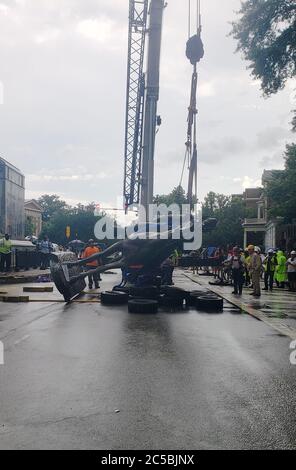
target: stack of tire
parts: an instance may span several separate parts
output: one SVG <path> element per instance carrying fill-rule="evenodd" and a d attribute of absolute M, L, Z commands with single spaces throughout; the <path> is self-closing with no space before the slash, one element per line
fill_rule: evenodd
<path fill-rule="evenodd" d="M 209 312 L 223 312 L 223 299 L 217 295 L 211 292 L 194 291 L 190 293 L 190 305 L 195 307 L 198 311 Z"/>
<path fill-rule="evenodd" d="M 170 286 L 166 286 L 159 288 L 155 286 L 146 286 L 144 287 L 133 287 L 127 288 L 121 287 L 117 287 L 112 291 L 102 292 L 101 297 L 101 303 L 108 306 L 115 305 L 124 305 L 128 304 L 128 309 L 129 313 L 133 313 L 154 314 L 158 312 L 159 307 L 171 310 L 182 310 L 186 307 L 195 307 L 198 311 L 209 312 L 223 312 L 223 299 L 216 295 L 210 292 L 200 291 L 189 292 L 180 288 Z"/>
<path fill-rule="evenodd" d="M 159 289 L 155 286 L 147 286 L 143 287 L 131 287 L 129 290 L 129 294 L 128 309 L 129 313 L 133 313 L 154 314 L 158 312 L 159 304 Z"/>
<path fill-rule="evenodd" d="M 189 305 L 190 296 L 189 292 L 183 289 L 175 287 L 169 286 L 165 286 L 161 288 L 160 300 L 160 304 L 163 308 L 173 310 L 181 310 Z"/>

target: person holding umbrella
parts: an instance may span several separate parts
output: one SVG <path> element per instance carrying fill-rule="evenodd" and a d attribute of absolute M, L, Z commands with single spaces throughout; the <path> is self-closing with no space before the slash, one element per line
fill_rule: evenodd
<path fill-rule="evenodd" d="M 83 241 L 76 239 L 68 243 L 68 248 L 77 255 L 79 255 L 80 252 L 84 250 L 85 246 L 85 244 Z"/>

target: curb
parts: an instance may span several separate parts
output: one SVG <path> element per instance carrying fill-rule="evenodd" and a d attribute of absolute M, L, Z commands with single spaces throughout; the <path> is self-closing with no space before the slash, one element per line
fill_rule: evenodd
<path fill-rule="evenodd" d="M 252 308 L 244 303 L 234 299 L 231 295 L 227 294 L 223 294 L 219 292 L 212 286 L 206 288 L 209 290 L 220 296 L 231 304 L 239 308 L 244 312 L 256 319 L 263 322 L 281 334 L 288 337 L 293 340 L 296 340 L 296 330 L 286 325 L 279 319 L 274 318 L 272 319 L 268 317 L 263 313 Z M 193 282 L 203 287 L 205 286 L 189 275 L 185 273 L 182 274 Z"/>

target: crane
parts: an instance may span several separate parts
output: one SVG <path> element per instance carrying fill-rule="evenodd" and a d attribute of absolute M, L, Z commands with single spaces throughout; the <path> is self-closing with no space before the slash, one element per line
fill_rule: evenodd
<path fill-rule="evenodd" d="M 126 120 L 125 131 L 125 150 L 124 155 L 125 159 L 124 176 L 124 200 L 126 209 L 140 202 L 145 206 L 152 202 L 153 194 L 153 168 L 157 111 L 157 103 L 159 96 L 159 81 L 160 53 L 163 11 L 165 4 L 164 0 L 129 0 L 129 29 L 127 75 Z M 149 37 L 149 45 L 146 78 L 143 70 L 144 66 L 145 46 L 147 33 Z M 147 27 L 148 11 L 150 16 L 149 29 Z"/>
<path fill-rule="evenodd" d="M 155 136 L 157 123 L 157 105 L 159 97 L 159 80 L 160 58 L 163 12 L 167 4 L 164 0 L 129 0 L 129 37 L 128 54 L 125 147 L 124 196 L 126 212 L 131 205 L 141 203 L 146 209 L 153 201 Z M 195 195 L 197 191 L 197 107 L 196 103 L 197 85 L 197 64 L 204 55 L 203 45 L 201 39 L 201 23 L 200 0 L 196 0 L 196 27 L 195 34 L 191 36 L 192 11 L 191 0 L 188 0 L 189 6 L 188 39 L 186 51 L 187 56 L 193 66 L 193 70 L 187 131 L 186 150 L 180 185 L 181 186 L 186 162 L 187 161 L 189 173 L 188 184 L 188 199 L 191 204 L 194 200 L 193 188 L 195 185 Z M 145 51 L 146 32 L 149 36 L 149 41 L 146 77 L 143 71 Z M 147 25 L 148 13 L 150 17 L 148 30 Z"/>

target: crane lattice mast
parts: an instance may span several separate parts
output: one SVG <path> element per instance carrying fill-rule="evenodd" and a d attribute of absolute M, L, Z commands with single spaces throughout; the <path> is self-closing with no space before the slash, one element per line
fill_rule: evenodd
<path fill-rule="evenodd" d="M 127 78 L 126 118 L 125 135 L 125 158 L 124 181 L 124 199 L 126 208 L 134 204 L 139 204 L 141 180 L 142 150 L 142 142 L 145 88 L 145 79 L 143 71 L 147 25 L 148 8 L 149 0 L 129 0 L 129 28 L 128 51 Z"/>

